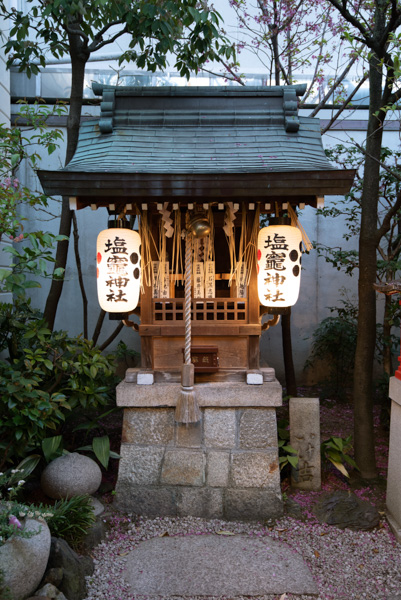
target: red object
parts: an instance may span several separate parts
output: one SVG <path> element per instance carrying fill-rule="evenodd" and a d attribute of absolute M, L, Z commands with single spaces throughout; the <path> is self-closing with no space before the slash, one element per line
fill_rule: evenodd
<path fill-rule="evenodd" d="M 100 252 L 98 252 L 97 255 L 97 263 L 99 264 L 101 262 L 102 258 L 102 256 Z"/>
<path fill-rule="evenodd" d="M 260 248 L 257 253 L 257 260 L 260 261 L 262 254 Z"/>
<path fill-rule="evenodd" d="M 399 364 L 398 368 L 395 373 L 395 377 L 401 380 L 401 354 L 398 358 Z M 399 303 L 401 307 L 401 299 L 399 302 Z"/>

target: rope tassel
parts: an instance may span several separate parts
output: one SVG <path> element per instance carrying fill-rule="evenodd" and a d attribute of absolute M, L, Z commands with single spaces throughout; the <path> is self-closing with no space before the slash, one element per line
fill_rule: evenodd
<path fill-rule="evenodd" d="M 195 423 L 201 420 L 201 415 L 199 407 L 197 403 L 194 387 L 194 366 L 191 362 L 191 289 L 192 267 L 192 235 L 187 229 L 186 233 L 185 254 L 185 302 L 184 306 L 185 334 L 184 362 L 181 373 L 181 391 L 177 403 L 175 413 L 175 420 L 179 423 Z"/>

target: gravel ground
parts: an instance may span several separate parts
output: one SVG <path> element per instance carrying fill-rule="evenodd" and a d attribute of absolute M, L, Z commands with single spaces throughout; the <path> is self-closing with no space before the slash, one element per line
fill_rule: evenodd
<path fill-rule="evenodd" d="M 269 536 L 286 543 L 301 555 L 310 569 L 319 591 L 319 596 L 285 594 L 254 597 L 263 600 L 401 600 L 401 546 L 396 541 L 384 517 L 378 527 L 371 531 L 359 531 L 343 530 L 318 523 L 311 513 L 307 511 L 302 520 L 286 516 L 272 523 L 244 523 L 202 519 L 193 517 L 148 519 L 141 517 L 115 515 L 110 518 L 110 529 L 107 540 L 94 550 L 95 572 L 88 580 L 88 600 L 145 600 L 144 596 L 133 596 L 128 593 L 121 576 L 127 561 L 126 555 L 140 542 L 157 536 L 168 535 L 180 536 L 209 534 L 222 530 L 253 536 Z M 208 600 L 229 600 L 222 595 L 219 599 L 208 597 Z M 196 600 L 203 600 L 202 596 L 197 596 Z M 176 600 L 181 597 L 169 597 Z"/>

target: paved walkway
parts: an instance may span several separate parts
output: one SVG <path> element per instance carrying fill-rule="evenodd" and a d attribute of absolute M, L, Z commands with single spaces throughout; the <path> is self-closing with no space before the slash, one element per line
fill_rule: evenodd
<path fill-rule="evenodd" d="M 300 556 L 286 544 L 266 537 L 260 539 L 242 535 L 229 536 L 221 535 L 189 535 L 185 537 L 161 537 L 142 542 L 128 555 L 124 579 L 129 583 L 131 594 L 141 596 L 225 596 L 229 597 L 292 593 L 313 595 L 318 593 L 310 571 Z"/>

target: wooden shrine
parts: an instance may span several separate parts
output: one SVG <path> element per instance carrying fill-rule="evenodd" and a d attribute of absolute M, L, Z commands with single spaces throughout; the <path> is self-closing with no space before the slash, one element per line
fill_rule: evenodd
<path fill-rule="evenodd" d="M 275 323 L 287 306 L 279 287 L 284 278 L 284 250 L 289 244 L 280 234 L 264 238 L 264 247 L 274 248 L 268 259 L 257 249 L 261 217 L 289 218 L 297 225 L 296 207 L 322 205 L 325 194 L 344 194 L 349 190 L 355 171 L 338 170 L 329 163 L 322 147 L 319 120 L 298 115 L 298 97 L 304 93 L 306 86 L 185 88 L 110 87 L 94 84 L 94 92 L 102 97 L 100 118 L 83 123 L 76 153 L 65 169 L 38 173 L 46 193 L 69 195 L 72 209 L 108 209 L 110 224 L 97 257 L 100 266 L 126 261 L 127 275 L 110 270 L 105 285 L 105 306 L 141 337 L 141 368 L 129 370 L 117 390 L 117 404 L 124 407 L 123 437 L 116 500 L 122 509 L 152 515 L 170 514 L 233 518 L 257 518 L 277 516 L 282 510 L 278 458 L 275 407 L 281 404 L 281 388 L 271 368 L 259 366 L 259 343 L 262 330 Z M 257 271 L 261 264 L 275 263 L 275 276 L 268 274 L 264 281 L 274 281 L 276 293 L 265 293 L 266 305 L 261 305 Z M 135 268 L 138 281 L 138 306 L 129 306 L 124 289 Z M 178 404 L 183 397 L 195 399 L 196 409 L 191 418 L 177 418 Z M 295 278 L 299 276 L 302 245 L 297 241 L 292 251 L 287 253 Z M 141 248 L 126 253 L 123 232 L 134 226 Z M 264 314 L 273 316 L 263 324 Z"/>

